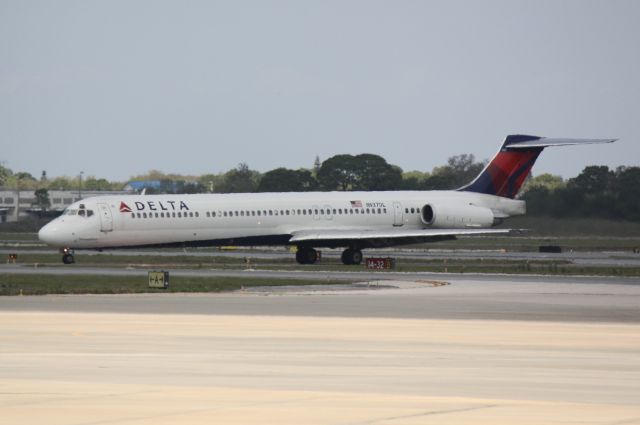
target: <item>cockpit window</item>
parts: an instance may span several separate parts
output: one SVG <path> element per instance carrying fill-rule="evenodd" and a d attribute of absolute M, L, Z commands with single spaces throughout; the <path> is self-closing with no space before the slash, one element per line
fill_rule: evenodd
<path fill-rule="evenodd" d="M 70 209 L 68 208 L 63 211 L 62 215 L 70 215 L 68 216 L 78 215 L 82 217 L 90 217 L 94 215 L 94 211 L 89 209 L 84 208 L 76 209 Z"/>

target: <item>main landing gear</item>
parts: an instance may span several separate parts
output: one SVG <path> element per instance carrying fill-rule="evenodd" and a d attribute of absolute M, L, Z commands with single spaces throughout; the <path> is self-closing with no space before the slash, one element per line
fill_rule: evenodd
<path fill-rule="evenodd" d="M 298 247 L 296 254 L 296 261 L 300 264 L 314 264 L 318 258 L 318 254 L 316 250 L 310 247 Z M 363 258 L 363 254 L 359 249 L 355 248 L 349 248 L 342 252 L 341 259 L 344 265 L 358 265 L 362 263 Z"/>
<path fill-rule="evenodd" d="M 354 249 L 350 248 L 342 252 L 341 259 L 344 265 L 360 265 L 363 259 L 363 253 L 358 249 Z"/>
<path fill-rule="evenodd" d="M 71 264 L 75 263 L 74 253 L 72 249 L 66 248 L 61 249 L 62 257 L 62 262 L 65 264 Z"/>
<path fill-rule="evenodd" d="M 318 254 L 316 250 L 310 247 L 298 247 L 296 254 L 296 261 L 300 264 L 314 264 L 317 260 Z"/>

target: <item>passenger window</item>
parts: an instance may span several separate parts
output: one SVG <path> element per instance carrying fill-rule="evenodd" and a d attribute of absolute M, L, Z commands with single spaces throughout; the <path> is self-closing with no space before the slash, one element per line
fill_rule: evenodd
<path fill-rule="evenodd" d="M 383 209 L 384 214 L 388 213 L 387 212 L 386 208 Z"/>
<path fill-rule="evenodd" d="M 370 209 L 368 207 L 366 210 L 367 215 L 368 214 L 370 213 Z"/>
<path fill-rule="evenodd" d="M 405 213 L 409 214 L 407 213 L 409 213 L 409 209 L 407 208 L 405 208 Z"/>
<path fill-rule="evenodd" d="M 324 215 L 324 211 L 322 208 L 320 211 L 321 216 L 322 215 Z"/>
<path fill-rule="evenodd" d="M 290 211 L 288 210 L 286 210 L 286 214 L 287 216 L 290 215 Z"/>
<path fill-rule="evenodd" d="M 181 212 L 178 212 L 177 214 L 178 218 L 181 218 L 182 217 Z"/>
<path fill-rule="evenodd" d="M 269 215 L 272 216 L 273 214 L 273 210 L 269 210 Z"/>
<path fill-rule="evenodd" d="M 259 216 L 261 216 L 261 212 L 259 209 L 257 212 L 258 217 Z"/>
<path fill-rule="evenodd" d="M 155 216 L 155 218 L 159 218 L 159 215 L 156 211 Z"/>
<path fill-rule="evenodd" d="M 334 216 L 336 213 L 336 209 L 332 209 L 334 210 L 332 211 Z"/>
<path fill-rule="evenodd" d="M 303 211 L 302 209 L 302 214 L 305 215 L 307 215 L 307 212 L 305 208 Z"/>
<path fill-rule="evenodd" d="M 243 216 L 244 216 L 244 211 L 240 211 L 240 215 Z"/>
<path fill-rule="evenodd" d="M 210 212 L 207 211 L 206 213 L 206 217 L 210 217 L 211 216 Z"/>
<path fill-rule="evenodd" d="M 378 215 L 379 214 L 381 214 L 381 210 L 379 207 L 377 210 Z"/>
<path fill-rule="evenodd" d="M 317 209 L 313 210 L 315 211 L 315 215 L 318 215 L 319 211 Z"/>
<path fill-rule="evenodd" d="M 147 218 L 147 214 L 145 213 L 143 213 L 143 218 Z"/>
<path fill-rule="evenodd" d="M 134 212 L 133 214 L 132 212 L 131 217 L 135 219 L 136 217 Z"/>

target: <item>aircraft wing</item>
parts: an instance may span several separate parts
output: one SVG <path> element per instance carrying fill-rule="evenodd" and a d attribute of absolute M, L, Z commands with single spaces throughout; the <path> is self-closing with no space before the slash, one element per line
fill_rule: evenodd
<path fill-rule="evenodd" d="M 374 229 L 315 229 L 311 230 L 299 230 L 291 232 L 292 236 L 289 242 L 293 243 L 300 242 L 329 241 L 360 240 L 383 240 L 387 241 L 400 240 L 408 240 L 425 241 L 434 240 L 453 239 L 457 236 L 472 235 L 508 234 L 514 231 L 511 229 L 390 229 L 386 230 Z"/>

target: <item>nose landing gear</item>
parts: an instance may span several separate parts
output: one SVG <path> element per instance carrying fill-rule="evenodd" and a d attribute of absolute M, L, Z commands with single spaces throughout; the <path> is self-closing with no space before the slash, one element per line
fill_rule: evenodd
<path fill-rule="evenodd" d="M 62 262 L 65 264 L 71 264 L 75 263 L 74 252 L 72 249 L 66 248 L 64 248 L 60 250 L 63 255 L 62 258 Z"/>

